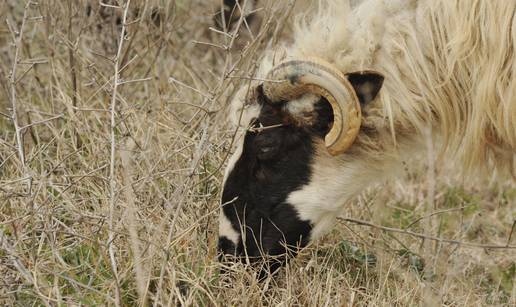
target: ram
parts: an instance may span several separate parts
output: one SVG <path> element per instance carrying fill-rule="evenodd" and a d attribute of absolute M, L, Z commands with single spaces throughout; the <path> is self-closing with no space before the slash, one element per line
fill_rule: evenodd
<path fill-rule="evenodd" d="M 400 1 L 367 0 L 351 5 L 345 1 L 322 1 L 313 17 L 296 25 L 293 43 L 287 47 L 268 51 L 256 76 L 257 82 L 242 89 L 233 102 L 232 113 L 233 121 L 239 128 L 235 152 L 229 160 L 224 180 L 219 230 L 219 248 L 222 253 L 240 256 L 284 255 L 287 247 L 301 247 L 328 231 L 349 201 L 367 187 L 398 174 L 403 162 L 426 152 L 428 135 L 434 140 L 437 151 L 441 156 L 459 166 L 465 176 L 485 176 L 514 179 L 516 155 L 516 1 L 470 0 L 412 0 Z"/>

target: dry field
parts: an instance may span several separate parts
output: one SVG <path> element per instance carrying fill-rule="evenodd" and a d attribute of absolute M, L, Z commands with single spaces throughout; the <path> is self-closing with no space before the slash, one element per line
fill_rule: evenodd
<path fill-rule="evenodd" d="M 228 274 L 220 275 L 221 264 L 216 261 L 218 205 L 223 170 L 234 132 L 226 125 L 227 109 L 234 90 L 248 83 L 264 48 L 288 38 L 293 15 L 291 1 L 274 1 L 259 9 L 258 26 L 238 23 L 239 35 L 212 30 L 214 7 L 205 0 L 169 0 L 129 1 L 103 1 L 113 6 L 100 6 L 97 0 L 0 0 L 0 305 L 15 306 L 115 305 L 176 306 L 251 306 L 270 305 L 293 306 L 412 306 L 416 305 L 437 306 L 516 306 L 516 248 L 493 248 L 516 244 L 516 187 L 514 182 L 496 183 L 492 178 L 460 179 L 430 155 L 423 167 L 407 167 L 404 178 L 371 189 L 352 203 L 332 233 L 307 248 L 277 276 L 258 283 L 253 270 L 242 264 L 227 265 Z"/>

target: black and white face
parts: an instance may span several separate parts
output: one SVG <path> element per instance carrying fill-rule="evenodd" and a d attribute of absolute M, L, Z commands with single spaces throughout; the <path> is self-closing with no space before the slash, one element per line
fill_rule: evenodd
<path fill-rule="evenodd" d="M 271 265 L 273 269 L 284 263 L 288 254 L 295 254 L 297 249 L 305 246 L 310 241 L 326 231 L 333 223 L 343 201 L 357 187 L 343 186 L 347 179 L 341 175 L 343 159 L 338 159 L 328 154 L 324 144 L 324 138 L 333 125 L 333 111 L 327 100 L 318 96 L 307 94 L 293 101 L 270 103 L 258 85 L 253 100 L 244 102 L 248 105 L 243 111 L 241 126 L 249 125 L 252 129 L 247 129 L 238 141 L 237 149 L 228 162 L 221 201 L 222 205 L 219 228 L 219 251 L 223 254 L 252 259 L 260 259 L 264 256 L 277 256 Z"/>
<path fill-rule="evenodd" d="M 316 143 L 320 141 L 327 132 L 333 119 L 331 109 L 328 103 L 322 99 L 313 104 L 311 116 L 312 125 L 299 126 L 288 111 L 285 104 L 270 104 L 266 102 L 264 96 L 259 94 L 256 102 L 261 105 L 256 118 L 252 119 L 252 127 L 256 129 L 246 132 L 241 145 L 241 151 L 234 154 L 224 186 L 222 198 L 223 203 L 219 244 L 220 249 L 224 254 L 243 255 L 258 257 L 262 255 L 277 255 L 284 254 L 287 247 L 295 248 L 305 246 L 310 238 L 312 227 L 310 220 L 304 219 L 289 201 L 289 196 L 295 191 L 300 190 L 310 182 L 313 162 L 316 150 Z M 261 125 L 266 128 L 260 130 Z"/>

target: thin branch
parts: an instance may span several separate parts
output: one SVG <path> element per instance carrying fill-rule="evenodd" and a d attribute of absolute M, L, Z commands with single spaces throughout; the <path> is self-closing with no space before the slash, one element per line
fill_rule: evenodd
<path fill-rule="evenodd" d="M 420 238 L 422 239 L 431 240 L 441 243 L 454 244 L 467 247 L 479 248 L 488 249 L 516 249 L 516 245 L 506 245 L 484 244 L 447 239 L 432 236 L 414 232 L 408 230 L 388 227 L 373 224 L 369 222 L 350 218 L 346 218 L 338 217 L 338 221 L 339 220 L 346 222 L 350 222 L 358 225 L 371 227 L 374 228 L 389 232 L 393 232 Z"/>
<path fill-rule="evenodd" d="M 106 60 L 110 62 L 114 62 L 113 59 L 112 59 L 105 55 L 91 49 L 89 49 L 89 53 L 90 52 L 94 55 L 99 56 L 101 58 Z"/>
<path fill-rule="evenodd" d="M 7 255 L 7 259 L 11 260 L 13 265 L 27 283 L 34 286 L 37 294 L 42 299 L 46 306 L 51 306 L 49 302 L 47 297 L 40 292 L 39 287 L 37 281 L 23 263 L 22 263 L 17 255 L 13 245 L 9 242 L 8 238 L 0 227 L 0 250 L 3 250 Z M 49 287 L 44 280 L 42 280 L 43 287 Z"/>
<path fill-rule="evenodd" d="M 228 50 L 228 47 L 224 45 L 220 45 L 213 43 L 208 42 L 196 41 L 194 39 L 193 43 L 200 45 L 204 45 L 214 47 L 221 49 L 225 51 Z"/>
<path fill-rule="evenodd" d="M 34 126 L 46 123 L 56 119 L 62 118 L 64 115 L 65 114 L 60 114 L 53 117 L 39 121 L 35 122 L 32 123 L 19 128 L 21 131 L 23 130 L 31 127 Z"/>
<path fill-rule="evenodd" d="M 137 286 L 137 291 L 140 298 L 141 307 L 145 305 L 146 299 L 147 285 L 146 280 L 148 276 L 147 268 L 143 259 L 143 254 L 140 245 L 141 238 L 140 240 L 138 233 L 138 227 L 136 197 L 131 182 L 131 176 L 133 171 L 132 167 L 133 165 L 131 152 L 133 151 L 137 144 L 130 138 L 126 150 L 119 150 L 122 166 L 122 179 L 124 186 L 124 190 L 126 206 L 126 216 L 127 226 L 129 234 L 130 242 L 134 263 L 135 278 Z"/>
<path fill-rule="evenodd" d="M 15 80 L 15 84 L 17 85 L 35 66 L 35 64 L 32 64 Z"/>
<path fill-rule="evenodd" d="M 48 62 L 48 60 L 46 59 L 29 59 L 25 60 L 21 60 L 17 63 L 20 64 L 30 65 L 43 64 L 47 64 Z"/>
<path fill-rule="evenodd" d="M 119 82 L 119 68 L 123 47 L 123 43 L 125 39 L 127 17 L 130 4 L 130 0 L 128 0 L 125 4 L 119 41 L 117 53 L 114 63 L 114 67 L 113 90 L 111 100 L 111 107 L 110 111 L 111 115 L 110 125 L 111 135 L 111 146 L 110 169 L 110 206 L 109 223 L 108 246 L 108 250 L 112 268 L 116 283 L 115 290 L 115 302 L 116 306 L 121 306 L 121 302 L 119 280 L 117 265 L 113 246 L 114 242 L 114 215 L 116 200 L 116 177 L 115 170 L 116 148 L 116 136 L 115 132 L 116 128 L 116 121 L 117 93 Z M 100 4 L 102 5 L 109 6 L 102 3 Z"/>
<path fill-rule="evenodd" d="M 118 85 L 123 85 L 132 83 L 143 82 L 149 81 L 153 79 L 152 77 L 148 77 L 150 78 L 145 78 L 129 80 L 125 81 L 120 81 Z"/>
<path fill-rule="evenodd" d="M 211 100 L 213 97 L 210 95 L 201 91 L 200 90 L 186 84 L 172 77 L 169 77 L 169 83 L 176 83 L 197 93 L 206 98 Z"/>
<path fill-rule="evenodd" d="M 0 248 L 6 252 L 9 257 L 12 257 L 12 262 L 14 266 L 25 280 L 30 284 L 34 284 L 35 283 L 33 277 L 30 273 L 28 269 L 19 261 L 18 257 L 16 257 L 16 254 L 13 247 L 9 244 L 7 236 L 6 236 L 1 228 L 0 229 Z"/>
<path fill-rule="evenodd" d="M 277 124 L 269 126 L 263 126 L 262 123 L 259 123 L 259 127 L 252 127 L 252 126 L 247 129 L 249 132 L 254 133 L 259 133 L 263 131 L 272 129 L 282 127 L 287 125 L 283 124 Z"/>
<path fill-rule="evenodd" d="M 87 108 L 83 108 L 71 106 L 71 108 L 78 111 L 91 112 L 110 112 L 110 110 L 106 109 L 101 109 Z"/>
<path fill-rule="evenodd" d="M 427 164 L 428 162 L 427 171 L 427 200 L 428 204 L 424 207 L 426 212 L 429 212 L 431 210 L 435 212 L 438 211 L 437 204 L 435 200 L 436 188 L 436 170 L 435 161 L 434 144 L 432 132 L 432 128 L 430 125 L 425 131 L 425 135 L 427 154 Z M 423 228 L 429 235 L 433 235 L 440 236 L 439 231 L 438 222 L 432 218 L 428 218 Z M 439 249 L 439 245 L 435 244 L 432 252 L 429 244 L 427 249 L 423 249 L 427 253 L 435 255 Z M 423 248 L 425 246 L 424 241 L 421 244 Z M 437 257 L 434 257 L 434 262 L 437 261 Z M 428 216 L 432 216 L 431 213 L 427 213 Z M 432 269 L 435 267 L 434 265 Z"/>
<path fill-rule="evenodd" d="M 407 226 L 403 228 L 405 229 L 409 229 L 415 224 L 419 222 L 424 219 L 437 215 L 444 213 L 446 213 L 456 211 L 460 211 L 470 206 L 461 206 L 463 207 L 447 209 L 437 211 L 421 217 L 415 220 Z"/>
<path fill-rule="evenodd" d="M 189 106 L 197 108 L 201 110 L 207 114 L 211 114 L 217 112 L 215 111 L 211 111 L 203 107 L 192 103 L 186 102 L 170 102 L 170 104 L 188 105 Z"/>
<path fill-rule="evenodd" d="M 105 3 L 101 1 L 99 1 L 100 6 L 106 7 L 109 8 L 120 9 L 124 7 L 122 7 L 113 5 Z M 125 8 L 124 11 L 124 17 L 125 15 L 125 10 L 128 8 Z M 125 17 L 124 19 L 124 25 L 125 23 Z M 131 1 L 129 0 L 127 3 L 128 3 Z"/>
<path fill-rule="evenodd" d="M 75 55 L 78 39 L 73 43 L 73 24 L 72 20 L 73 16 L 72 7 L 73 2 L 69 0 L 68 7 L 68 40 L 71 46 L 68 46 L 68 57 L 70 68 L 70 75 L 72 86 L 72 106 L 77 108 L 78 100 L 78 92 L 77 69 Z M 82 140 L 76 128 L 75 127 L 73 132 L 74 138 L 75 148 L 79 148 L 82 147 Z M 73 111 L 73 115 L 76 116 L 75 111 Z"/>
<path fill-rule="evenodd" d="M 230 38 L 233 36 L 232 34 L 225 31 L 221 31 L 213 27 L 209 27 L 208 29 L 213 32 L 219 34 L 221 34 Z"/>
<path fill-rule="evenodd" d="M 10 120 L 12 120 L 12 119 L 11 115 L 5 114 L 7 113 L 0 112 L 0 116 L 3 116 Z"/>
<path fill-rule="evenodd" d="M 508 239 L 506 245 L 506 246 L 510 246 L 509 245 L 511 241 L 512 236 L 516 227 L 516 219 L 515 219 L 512 225 L 511 230 L 509 234 Z"/>
<path fill-rule="evenodd" d="M 29 0 L 25 5 L 23 17 L 18 36 L 16 37 L 16 32 L 12 26 L 9 27 L 12 35 L 15 40 L 15 48 L 12 69 L 9 79 L 11 90 L 11 101 L 12 113 L 11 117 L 15 130 L 19 158 L 21 162 L 23 170 L 25 171 L 25 155 L 22 136 L 21 131 L 18 120 L 17 107 L 17 94 L 16 89 L 17 77 L 16 79 L 17 65 L 19 60 L 23 36 L 28 13 L 28 9 L 31 3 Z"/>
<path fill-rule="evenodd" d="M 275 80 L 262 78 L 245 76 L 227 76 L 227 78 L 232 79 L 238 79 L 245 80 L 258 81 L 272 83 L 279 83 L 288 82 L 288 80 L 287 79 Z"/>

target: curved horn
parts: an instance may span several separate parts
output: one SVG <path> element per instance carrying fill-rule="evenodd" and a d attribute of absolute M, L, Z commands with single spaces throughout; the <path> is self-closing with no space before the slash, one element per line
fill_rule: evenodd
<path fill-rule="evenodd" d="M 359 100 L 356 95 L 353 87 L 343 73 L 332 66 L 332 64 L 320 59 L 290 60 L 282 63 L 273 68 L 267 75 L 267 81 L 263 84 L 264 93 L 271 102 L 288 101 L 297 98 L 307 93 L 312 93 L 320 95 L 327 99 L 333 110 L 334 122 L 332 127 L 325 137 L 325 144 L 328 151 L 331 155 L 337 155 L 347 150 L 354 141 L 359 132 L 361 121 L 361 112 Z"/>

